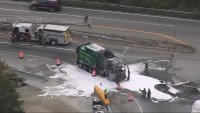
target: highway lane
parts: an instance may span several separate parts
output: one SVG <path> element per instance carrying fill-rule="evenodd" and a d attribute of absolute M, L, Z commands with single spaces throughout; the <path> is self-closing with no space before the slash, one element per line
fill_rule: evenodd
<path fill-rule="evenodd" d="M 61 50 L 50 48 L 37 47 L 31 46 L 22 46 L 16 45 L 4 44 L 0 44 L 0 50 L 3 51 L 15 52 L 18 53 L 19 51 L 23 51 L 25 53 L 23 54 L 28 54 L 32 55 L 39 56 L 52 59 L 56 59 L 58 57 L 63 61 L 67 62 L 71 64 L 75 64 L 75 52 L 70 49 L 68 50 Z M 18 57 L 17 55 L 16 57 Z M 66 54 L 67 53 L 69 54 Z"/>
<path fill-rule="evenodd" d="M 95 18 L 97 17 L 97 19 L 111 19 L 115 20 L 130 21 L 138 20 L 138 22 L 140 22 L 144 21 L 144 23 L 151 24 L 158 24 L 160 23 L 162 25 L 171 25 L 168 23 L 173 23 L 173 22 L 177 23 L 182 22 L 180 23 L 190 22 L 190 24 L 194 22 L 200 22 L 198 21 L 186 19 L 173 18 L 169 17 L 157 16 L 147 15 L 141 14 L 123 13 L 119 12 L 107 11 L 98 10 L 88 9 L 79 8 L 71 7 L 63 7 L 62 11 L 57 13 L 62 14 L 64 13 L 70 15 L 80 15 L 85 16 L 83 15 L 89 14 Z M 24 8 L 28 8 L 29 3 L 21 2 L 15 2 L 11 0 L 6 1 L 4 0 L 0 0 L 1 6 L 1 7 L 6 9 L 6 8 L 10 9 L 11 8 L 17 9 L 24 10 Z M 156 18 L 156 22 L 155 20 Z"/>
<path fill-rule="evenodd" d="M 148 25 L 143 26 L 142 24 L 136 23 L 131 24 L 126 22 L 125 23 L 121 22 L 114 21 L 110 20 L 107 21 L 101 20 L 95 23 L 95 21 L 91 20 L 90 20 L 92 24 L 92 27 L 95 26 L 97 27 L 91 29 L 96 30 L 100 31 L 102 33 L 111 35 L 116 34 L 116 35 L 132 37 L 135 36 L 137 37 L 137 34 L 139 34 L 142 32 L 152 32 L 155 34 L 160 33 L 172 36 L 174 33 L 173 28 L 171 28 L 160 26 L 153 27 L 153 26 L 148 24 Z M 73 17 L 63 14 L 50 13 L 42 12 L 20 10 L 10 9 L 0 9 L 2 14 L 4 15 L 8 15 L 25 16 L 31 16 L 48 17 L 53 17 L 58 16 L 64 18 L 68 18 L 70 22 L 71 21 L 78 19 L 77 20 L 81 21 L 83 19 L 80 17 Z M 105 29 L 107 27 L 112 27 L 111 32 L 106 32 L 109 30 Z M 74 30 L 83 30 L 85 29 L 78 28 L 74 29 L 73 27 Z M 153 38 L 158 36 L 151 36 L 151 39 L 155 39 Z M 119 28 L 118 31 L 115 31 L 116 28 Z M 176 32 L 177 35 L 175 36 L 178 36 L 178 32 Z M 86 31 L 88 31 L 87 28 Z M 103 29 L 105 31 L 102 31 Z M 162 37 L 161 39 L 163 40 Z M 102 30 L 100 30 L 101 28 Z M 128 32 L 127 30 L 128 28 Z M 146 37 L 148 37 L 147 35 Z M 124 27 L 125 26 L 127 27 Z"/>
<path fill-rule="evenodd" d="M 16 4 L 1 2 L 0 7 L 0 15 L 8 15 L 25 16 L 29 15 L 49 17 L 53 17 L 57 16 L 66 18 L 69 17 L 82 18 L 86 14 L 90 14 L 92 19 L 89 21 L 93 24 L 97 25 L 117 27 L 124 28 L 134 29 L 160 33 L 169 35 L 173 36 L 175 30 L 177 38 L 188 42 L 192 44 L 196 49 L 200 50 L 199 41 L 199 37 L 200 35 L 199 31 L 200 27 L 200 23 L 198 21 L 194 21 L 161 17 L 149 16 L 134 14 L 128 14 L 108 12 L 77 9 L 66 7 L 60 12 L 56 14 L 54 13 L 50 13 L 35 11 L 33 12 L 28 10 L 27 4 L 22 4 L 14 3 Z M 180 77 L 183 77 L 184 80 L 193 80 L 200 79 L 198 73 L 199 73 L 198 64 L 194 64 L 194 62 L 199 62 L 199 51 L 196 54 L 190 55 L 175 53 L 178 64 L 182 68 L 184 67 Z M 75 62 L 71 60 L 76 56 L 71 51 L 69 55 L 69 53 L 61 50 L 57 51 L 40 49 L 42 48 L 35 49 L 31 47 L 18 47 L 12 46 L 10 47 L 6 46 L 0 48 L 4 50 L 11 51 L 17 51 L 22 49 L 26 50 L 29 54 L 40 55 L 46 57 L 55 58 L 57 54 L 63 59 L 73 64 Z M 170 54 L 164 52 L 158 53 L 156 52 L 151 55 L 151 51 L 148 51 L 146 55 L 143 50 L 139 51 L 139 50 L 134 51 L 132 48 L 128 50 L 128 53 L 132 53 L 133 57 L 125 56 L 131 59 L 143 58 L 146 58 L 158 56 L 166 56 Z M 123 52 L 125 48 L 118 48 L 115 52 L 119 52 L 117 53 Z M 137 51 L 142 54 L 135 58 L 134 54 L 137 54 Z M 163 106 L 157 111 L 162 111 Z M 184 70 L 190 73 L 184 74 Z M 175 107 L 174 105 L 171 109 L 173 110 Z M 154 106 L 150 111 L 153 111 Z M 194 70 L 190 69 L 194 67 Z M 186 68 L 190 68 L 188 70 L 184 68 Z"/>
<path fill-rule="evenodd" d="M 0 8 L 1 14 L 4 15 L 26 15 L 43 16 L 52 17 L 57 16 L 66 18 L 69 17 L 79 18 L 83 18 L 84 15 L 88 14 L 92 17 L 91 18 L 90 22 L 95 25 L 108 26 L 123 28 L 130 29 L 144 30 L 145 31 L 160 33 L 172 36 L 174 36 L 174 31 L 177 38 L 188 42 L 193 44 L 197 49 L 200 49 L 198 45 L 199 41 L 199 37 L 198 36 L 200 35 L 198 31 L 200 28 L 200 22 L 198 21 L 187 20 L 172 18 L 167 17 L 155 16 L 136 14 L 122 13 L 118 13 L 107 11 L 103 11 L 84 9 L 67 7 L 63 7 L 62 11 L 55 14 L 55 13 L 40 12 L 36 11 L 33 12 L 28 10 L 28 4 L 26 3 L 18 3 L 20 2 L 14 3 L 6 1 L 1 1 Z"/>

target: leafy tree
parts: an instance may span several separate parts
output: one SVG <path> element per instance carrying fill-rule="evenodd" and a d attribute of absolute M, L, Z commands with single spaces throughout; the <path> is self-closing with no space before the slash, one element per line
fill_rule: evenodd
<path fill-rule="evenodd" d="M 14 81 L 10 80 L 15 76 L 16 78 L 16 75 L 12 73 L 8 73 L 8 66 L 7 66 L 2 62 L 0 60 L 0 112 L 3 113 L 24 113 L 21 107 L 22 102 L 17 99 L 19 99 L 19 95 L 17 93 L 15 89 L 16 85 Z"/>

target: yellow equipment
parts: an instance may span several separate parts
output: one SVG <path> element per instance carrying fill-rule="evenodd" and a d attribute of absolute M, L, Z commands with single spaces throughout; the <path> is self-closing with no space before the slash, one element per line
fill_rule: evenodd
<path fill-rule="evenodd" d="M 99 87 L 96 85 L 94 87 L 94 91 L 97 95 L 98 97 L 102 102 L 104 106 L 108 106 L 110 103 L 107 97 L 106 98 L 106 93 Z"/>

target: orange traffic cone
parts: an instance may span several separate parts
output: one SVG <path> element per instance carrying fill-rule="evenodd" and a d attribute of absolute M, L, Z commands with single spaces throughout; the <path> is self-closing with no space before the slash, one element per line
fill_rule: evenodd
<path fill-rule="evenodd" d="M 57 58 L 56 61 L 56 65 L 59 66 L 61 65 L 61 62 L 59 58 Z"/>
<path fill-rule="evenodd" d="M 96 75 L 96 71 L 97 70 L 93 69 L 92 74 L 93 77 L 97 76 Z"/>
<path fill-rule="evenodd" d="M 19 58 L 22 59 L 24 58 L 24 53 L 25 52 L 21 51 L 19 53 Z"/>
<path fill-rule="evenodd" d="M 131 102 L 132 102 L 134 97 L 132 97 L 134 96 L 130 93 L 127 94 L 128 98 L 128 101 Z"/>
<path fill-rule="evenodd" d="M 117 83 L 117 88 L 115 89 L 120 90 L 121 90 L 121 86 L 120 83 Z"/>

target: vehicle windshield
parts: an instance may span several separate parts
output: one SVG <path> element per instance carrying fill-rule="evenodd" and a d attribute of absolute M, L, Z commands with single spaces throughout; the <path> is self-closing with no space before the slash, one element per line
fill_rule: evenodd
<path fill-rule="evenodd" d="M 105 50 L 104 53 L 105 58 L 110 59 L 115 57 L 115 56 L 112 52 Z"/>

